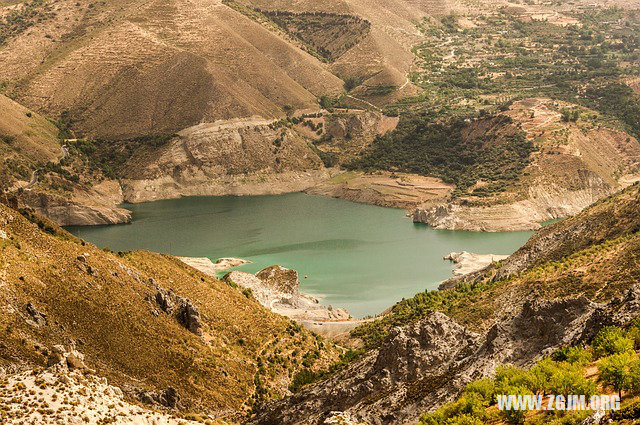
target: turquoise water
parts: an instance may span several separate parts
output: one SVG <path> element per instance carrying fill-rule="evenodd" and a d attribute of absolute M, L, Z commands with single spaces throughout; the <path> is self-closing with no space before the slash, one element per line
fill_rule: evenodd
<path fill-rule="evenodd" d="M 133 223 L 127 225 L 67 228 L 74 234 L 101 247 L 108 247 L 116 251 L 143 249 L 183 256 L 208 257 L 214 261 L 221 257 L 236 257 L 250 260 L 254 263 L 241 267 L 243 271 L 254 272 L 276 263 L 299 271 L 301 283 L 301 290 L 319 297 L 324 303 L 348 309 L 354 317 L 377 314 L 403 298 L 410 297 L 424 290 L 437 288 L 439 282 L 451 276 L 452 264 L 441 257 L 451 252 L 464 250 L 479 253 L 510 254 L 525 243 L 532 232 L 484 233 L 437 230 L 412 223 L 403 210 L 384 208 L 299 193 L 273 196 L 229 197 L 194 197 L 123 206 L 133 211 Z"/>

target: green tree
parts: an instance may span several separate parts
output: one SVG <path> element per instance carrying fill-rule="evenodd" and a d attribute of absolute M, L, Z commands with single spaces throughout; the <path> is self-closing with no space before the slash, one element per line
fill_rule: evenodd
<path fill-rule="evenodd" d="M 631 369 L 634 367 L 634 372 L 637 367 L 638 360 L 635 353 L 626 352 L 612 355 L 603 359 L 598 366 L 599 374 L 598 381 L 618 392 L 619 397 L 622 398 L 622 391 L 625 391 L 631 387 L 632 379 Z"/>
<path fill-rule="evenodd" d="M 479 394 L 474 392 L 470 393 L 465 392 L 458 400 L 446 404 L 436 411 L 428 414 L 423 414 L 420 419 L 420 425 L 429 425 L 448 424 L 452 423 L 459 424 L 469 424 L 474 425 L 477 423 L 484 423 L 486 416 L 486 409 L 490 403 Z M 480 422 L 470 420 L 476 419 Z"/>
<path fill-rule="evenodd" d="M 518 410 L 512 409 L 510 410 L 504 410 L 500 411 L 501 416 L 503 417 L 504 421 L 511 425 L 521 425 L 525 423 L 526 410 Z M 520 386 L 506 386 L 499 392 L 503 394 L 523 395 L 532 394 L 526 387 Z"/>
<path fill-rule="evenodd" d="M 354 76 L 349 76 L 351 77 L 346 77 L 344 80 L 344 86 L 346 91 L 349 92 L 353 90 L 360 85 L 360 79 Z"/>
<path fill-rule="evenodd" d="M 292 116 L 295 111 L 295 107 L 293 105 L 289 104 L 285 104 L 282 108 L 288 117 L 291 116 Z"/>
<path fill-rule="evenodd" d="M 626 336 L 624 331 L 618 327 L 610 326 L 602 329 L 593 340 L 592 345 L 594 353 L 597 358 L 615 354 L 624 353 L 633 350 L 634 345 L 633 340 Z"/>
<path fill-rule="evenodd" d="M 531 374 L 527 371 L 525 371 L 512 365 L 501 365 L 496 370 L 495 376 L 496 388 L 496 394 L 516 394 L 507 392 L 506 389 L 513 387 L 526 388 L 528 389 L 531 384 L 532 380 Z"/>
<path fill-rule="evenodd" d="M 583 394 L 588 398 L 596 392 L 597 388 L 595 382 L 584 377 L 584 368 L 580 365 L 572 365 L 565 363 L 558 365 L 549 382 L 549 392 L 552 394 Z"/>
<path fill-rule="evenodd" d="M 528 386 L 533 392 L 545 395 L 549 392 L 549 388 L 552 377 L 557 371 L 558 367 L 556 363 L 549 358 L 546 358 L 537 363 L 530 371 L 530 383 Z"/>
<path fill-rule="evenodd" d="M 491 405 L 496 402 L 495 398 L 496 390 L 495 384 L 493 380 L 488 378 L 483 379 L 474 381 L 468 384 L 465 389 L 465 393 L 469 394 L 474 393 L 478 394 L 487 402 Z"/>
<path fill-rule="evenodd" d="M 556 352 L 553 356 L 553 360 L 560 362 L 566 361 L 571 364 L 585 364 L 591 361 L 593 356 L 591 352 L 584 349 L 580 347 L 563 347 Z"/>
<path fill-rule="evenodd" d="M 448 425 L 484 425 L 485 423 L 484 421 L 478 418 L 468 415 L 460 415 L 449 419 L 446 423 Z"/>
<path fill-rule="evenodd" d="M 640 319 L 635 319 L 637 320 L 633 321 L 629 328 L 627 329 L 626 336 L 632 340 L 634 344 L 634 349 L 636 350 L 640 350 Z"/>
<path fill-rule="evenodd" d="M 335 100 L 334 98 L 324 95 L 319 98 L 319 103 L 322 108 L 330 112 L 334 111 Z"/>

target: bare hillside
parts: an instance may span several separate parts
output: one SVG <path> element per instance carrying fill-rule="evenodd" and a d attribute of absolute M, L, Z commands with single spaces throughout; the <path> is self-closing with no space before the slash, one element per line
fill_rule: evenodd
<path fill-rule="evenodd" d="M 24 13 L 24 29 L 11 35 L 0 49 L 0 80 L 10 81 L 17 96 L 28 105 L 55 117 L 67 109 L 77 119 L 76 126 L 85 133 L 103 137 L 122 137 L 143 134 L 173 132 L 204 121 L 258 115 L 272 117 L 281 115 L 283 106 L 289 104 L 299 108 L 313 106 L 318 95 L 340 91 L 343 82 L 330 73 L 321 62 L 268 30 L 218 1 L 211 2 L 174 0 L 169 2 L 149 1 L 96 3 L 64 1 L 33 5 L 37 10 L 50 7 L 53 13 L 40 17 Z"/>
<path fill-rule="evenodd" d="M 118 253 L 106 252 L 74 237 L 49 222 L 25 210 L 21 213 L 0 203 L 0 333 L 0 372 L 49 367 L 62 363 L 65 368 L 108 379 L 110 384 L 120 387 L 128 400 L 145 403 L 155 408 L 170 407 L 182 412 L 204 412 L 218 417 L 240 414 L 247 408 L 273 397 L 287 393 L 287 386 L 308 349 L 315 353 L 314 367 L 323 367 L 335 358 L 335 349 L 288 320 L 268 311 L 241 290 L 202 274 L 173 257 L 146 252 Z M 0 409 L 0 422 L 5 423 L 5 409 Z"/>

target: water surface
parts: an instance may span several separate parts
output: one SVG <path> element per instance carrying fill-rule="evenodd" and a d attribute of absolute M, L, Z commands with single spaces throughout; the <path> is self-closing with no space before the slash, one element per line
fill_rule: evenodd
<path fill-rule="evenodd" d="M 194 197 L 123 206 L 133 211 L 133 223 L 127 225 L 68 228 L 72 233 L 99 246 L 118 251 L 145 249 L 182 256 L 205 257 L 215 260 L 221 257 L 236 257 L 250 260 L 254 263 L 241 267 L 243 271 L 254 272 L 271 265 L 277 264 L 298 270 L 301 282 L 301 290 L 321 298 L 323 303 L 346 308 L 355 318 L 380 313 L 394 303 L 424 290 L 437 288 L 439 282 L 451 276 L 452 264 L 441 258 L 451 252 L 464 250 L 477 253 L 510 254 L 525 243 L 532 232 L 486 233 L 434 230 L 424 225 L 414 224 L 405 216 L 405 211 L 353 203 L 331 198 L 302 194 L 289 194 L 273 196 L 230 197 Z"/>

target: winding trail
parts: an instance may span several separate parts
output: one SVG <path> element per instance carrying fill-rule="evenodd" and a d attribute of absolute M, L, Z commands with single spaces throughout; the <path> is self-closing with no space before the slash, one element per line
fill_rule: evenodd
<path fill-rule="evenodd" d="M 370 106 L 378 111 L 382 111 L 379 107 L 369 102 L 362 99 L 360 99 L 351 95 L 346 95 L 346 97 L 350 98 L 355 100 L 366 104 L 369 106 Z"/>

